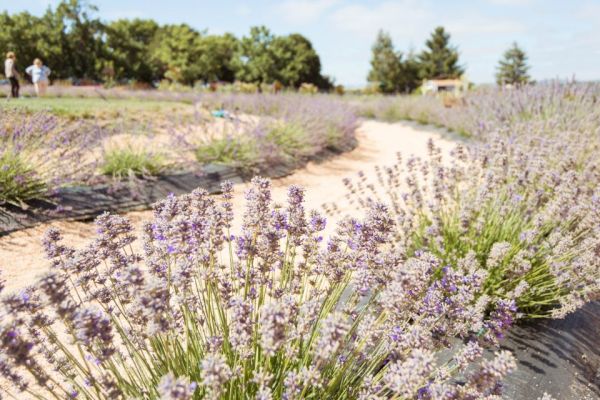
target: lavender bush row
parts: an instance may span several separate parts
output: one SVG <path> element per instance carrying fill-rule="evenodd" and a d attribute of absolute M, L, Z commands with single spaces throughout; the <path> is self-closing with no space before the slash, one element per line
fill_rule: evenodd
<path fill-rule="evenodd" d="M 329 151 L 339 152 L 349 150 L 356 145 L 355 131 L 358 125 L 357 117 L 352 109 L 336 99 L 326 96 L 306 96 L 295 94 L 232 94 L 208 93 L 197 97 L 198 104 L 204 109 L 223 109 L 235 116 L 240 114 L 267 117 L 254 124 L 240 123 L 235 125 L 238 129 L 199 144 L 192 142 L 197 148 L 198 160 L 226 163 L 242 168 L 250 175 L 267 172 L 273 167 L 278 165 L 297 166 L 309 159 Z"/>
<path fill-rule="evenodd" d="M 485 148 L 472 151 L 459 147 L 449 162 L 444 163 L 439 150 L 430 142 L 430 158 L 426 160 L 412 158 L 388 168 L 378 170 L 378 182 L 374 185 L 364 179 L 346 181 L 349 195 L 357 204 L 369 208 L 374 201 L 384 201 L 393 212 L 396 223 L 395 240 L 411 254 L 426 250 L 440 258 L 445 265 L 457 266 L 463 257 L 471 253 L 488 273 L 482 287 L 485 294 L 499 298 L 518 290 L 517 307 L 527 317 L 561 317 L 600 295 L 600 192 L 597 168 L 592 165 L 578 173 L 567 165 L 549 170 L 539 157 L 518 148 L 511 148 L 499 140 Z"/>
<path fill-rule="evenodd" d="M 428 251 L 410 252 L 395 238 L 397 228 L 393 213 L 384 204 L 373 204 L 363 221 L 348 217 L 339 224 L 336 234 L 324 241 L 325 218 L 317 212 L 303 210 L 304 190 L 291 186 L 286 206 L 272 205 L 269 181 L 256 177 L 247 193 L 241 232 L 232 234 L 232 186 L 225 183 L 221 202 L 200 189 L 182 197 L 170 197 L 154 206 L 154 219 L 144 226 L 142 255 L 133 250 L 133 228 L 125 218 L 105 214 L 97 219 L 98 238 L 78 251 L 63 244 L 59 232 L 51 229 L 43 240 L 53 267 L 36 285 L 2 299 L 0 372 L 11 388 L 36 398 L 132 399 L 307 399 L 498 399 L 502 378 L 517 367 L 511 354 L 503 350 L 483 359 L 483 349 L 493 344 L 514 321 L 518 291 L 506 294 L 502 300 L 482 293 L 488 274 L 473 252 L 459 258 L 454 268 L 448 268 L 443 259 Z"/>
<path fill-rule="evenodd" d="M 178 115 L 172 117 L 172 126 L 165 130 L 170 133 L 174 148 L 184 152 L 192 150 L 200 164 L 213 163 L 224 163 L 238 168 L 249 176 L 259 173 L 269 173 L 272 168 L 283 166 L 290 168 L 297 167 L 309 159 L 329 151 L 343 151 L 354 147 L 357 119 L 353 111 L 340 102 L 324 96 L 276 95 L 195 95 L 187 100 L 198 103 L 200 112 L 192 120 L 178 121 Z M 167 155 L 132 150 L 130 146 L 121 144 L 109 149 L 102 149 L 107 137 L 129 132 L 129 128 L 119 126 L 99 128 L 87 121 L 67 121 L 43 112 L 30 115 L 25 112 L 8 109 L 0 118 L 0 202 L 26 207 L 26 201 L 45 197 L 63 185 L 96 181 L 100 173 L 119 179 L 163 173 L 167 167 L 180 168 L 199 168 L 175 150 Z M 217 122 L 209 112 L 218 108 L 225 108 L 234 121 L 228 120 L 225 126 L 229 129 L 216 136 L 205 135 L 198 140 L 198 130 L 209 132 Z M 101 96 L 131 96 L 141 100 L 157 100 L 154 92 L 107 91 Z M 146 147 L 163 148 L 165 144 L 165 135 L 147 135 Z M 94 89 L 56 88 L 67 92 L 63 95 L 73 95 L 72 91 L 96 96 Z M 246 117 L 249 113 L 258 123 L 235 123 L 237 119 Z M 170 100 L 181 100 L 175 93 Z"/>
<path fill-rule="evenodd" d="M 600 85 L 596 83 L 585 83 L 553 81 L 532 86 L 525 86 L 519 89 L 481 88 L 468 93 L 464 97 L 456 98 L 425 96 L 401 96 L 364 98 L 348 100 L 361 116 L 393 122 L 403 120 L 413 120 L 423 124 L 429 124 L 448 128 L 466 137 L 482 138 L 492 133 L 513 134 L 517 131 L 534 129 L 549 131 L 584 131 L 600 118 L 598 103 L 600 96 Z"/>
<path fill-rule="evenodd" d="M 157 101 L 169 101 L 190 103 L 194 103 L 199 93 L 192 92 L 162 91 L 146 89 L 133 90 L 126 88 L 117 88 L 107 89 L 100 86 L 76 86 L 55 84 L 49 87 L 46 96 L 52 98 L 74 98 L 87 99 L 92 98 L 140 100 Z M 36 97 L 35 91 L 33 85 L 24 85 L 21 90 L 21 94 L 26 97 Z M 6 97 L 10 91 L 10 86 L 0 86 L 0 95 Z"/>

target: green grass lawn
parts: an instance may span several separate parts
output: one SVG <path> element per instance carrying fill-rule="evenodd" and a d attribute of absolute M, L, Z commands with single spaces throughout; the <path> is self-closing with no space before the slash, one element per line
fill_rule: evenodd
<path fill-rule="evenodd" d="M 24 97 L 17 100 L 0 101 L 0 108 L 13 108 L 24 109 L 33 112 L 48 111 L 58 116 L 71 119 L 88 118 L 110 119 L 126 117 L 125 119 L 142 115 L 167 115 L 175 113 L 180 114 L 193 111 L 192 105 L 181 102 L 138 99 L 121 99 L 83 98 L 56 97 L 38 98 Z"/>

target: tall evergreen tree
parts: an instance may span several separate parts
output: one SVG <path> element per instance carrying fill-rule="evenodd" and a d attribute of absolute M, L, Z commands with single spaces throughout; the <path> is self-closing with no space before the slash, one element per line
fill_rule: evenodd
<path fill-rule="evenodd" d="M 369 82 L 376 84 L 381 92 L 386 93 L 398 92 L 398 85 L 401 74 L 401 54 L 396 52 L 390 35 L 380 29 L 375 42 L 372 48 L 371 69 L 367 78 Z"/>
<path fill-rule="evenodd" d="M 464 68 L 459 63 L 459 53 L 455 46 L 450 45 L 450 34 L 446 32 L 444 28 L 440 26 L 435 29 L 431 36 L 426 42 L 427 49 L 420 54 L 419 59 L 421 66 L 421 78 L 426 79 L 432 79 L 437 78 L 444 79 L 459 78 L 464 72 Z"/>
<path fill-rule="evenodd" d="M 509 84 L 518 86 L 526 84 L 530 81 L 530 76 L 528 75 L 529 67 L 527 63 L 528 58 L 525 52 L 520 48 L 515 41 L 510 48 L 503 53 L 503 57 L 499 62 L 497 69 L 496 80 L 499 86 Z"/>
<path fill-rule="evenodd" d="M 399 84 L 399 91 L 406 93 L 410 93 L 419 87 L 421 83 L 420 74 L 421 66 L 419 61 L 413 50 L 409 50 L 408 54 L 401 64 L 401 78 Z"/>

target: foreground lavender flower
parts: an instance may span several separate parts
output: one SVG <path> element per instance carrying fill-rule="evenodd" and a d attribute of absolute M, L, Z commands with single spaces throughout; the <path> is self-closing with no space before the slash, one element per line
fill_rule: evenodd
<path fill-rule="evenodd" d="M 183 399 L 252 398 L 262 399 L 352 398 L 438 398 L 465 390 L 456 384 L 453 375 L 474 368 L 468 388 L 469 396 L 497 392 L 497 383 L 513 368 L 507 355 L 501 352 L 495 362 L 480 361 L 481 349 L 489 346 L 488 336 L 494 337 L 510 326 L 512 308 L 480 294 L 486 274 L 471 254 L 460 259 L 461 271 L 444 267 L 441 259 L 425 251 L 410 256 L 394 241 L 395 222 L 386 205 L 373 204 L 364 220 L 346 219 L 340 223 L 337 234 L 323 241 L 324 218 L 318 213 L 304 211 L 304 191 L 297 187 L 290 188 L 288 206 L 271 205 L 270 181 L 256 177 L 246 195 L 248 201 L 241 232 L 230 232 L 232 188 L 226 183 L 223 202 L 201 190 L 179 197 L 169 197 L 154 206 L 154 219 L 143 227 L 143 257 L 133 252 L 133 228 L 125 218 L 105 214 L 97 219 L 98 237 L 88 247 L 75 251 L 64 245 L 57 231 L 50 232 L 45 240 L 54 269 L 42 278 L 26 300 L 11 295 L 3 303 L 0 373 L 17 390 L 59 398 L 114 399 L 122 398 Z M 458 336 L 469 343 L 447 362 L 439 363 L 437 353 L 453 344 Z M 50 362 L 54 367 L 53 375 L 44 375 L 42 366 Z M 497 310 L 489 319 L 485 311 L 489 308 Z"/>
<path fill-rule="evenodd" d="M 172 373 L 170 373 L 162 377 L 158 385 L 158 390 L 161 400 L 191 400 L 197 387 L 196 383 L 189 384 L 185 379 L 179 378 L 175 378 Z"/>

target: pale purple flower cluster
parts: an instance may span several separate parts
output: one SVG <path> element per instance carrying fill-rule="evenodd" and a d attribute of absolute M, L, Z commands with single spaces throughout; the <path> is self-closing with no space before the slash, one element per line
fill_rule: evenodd
<path fill-rule="evenodd" d="M 191 400 L 198 385 L 194 382 L 190 384 L 187 379 L 181 378 L 177 378 L 171 373 L 163 376 L 158 385 L 158 391 L 160 396 L 160 400 Z"/>

